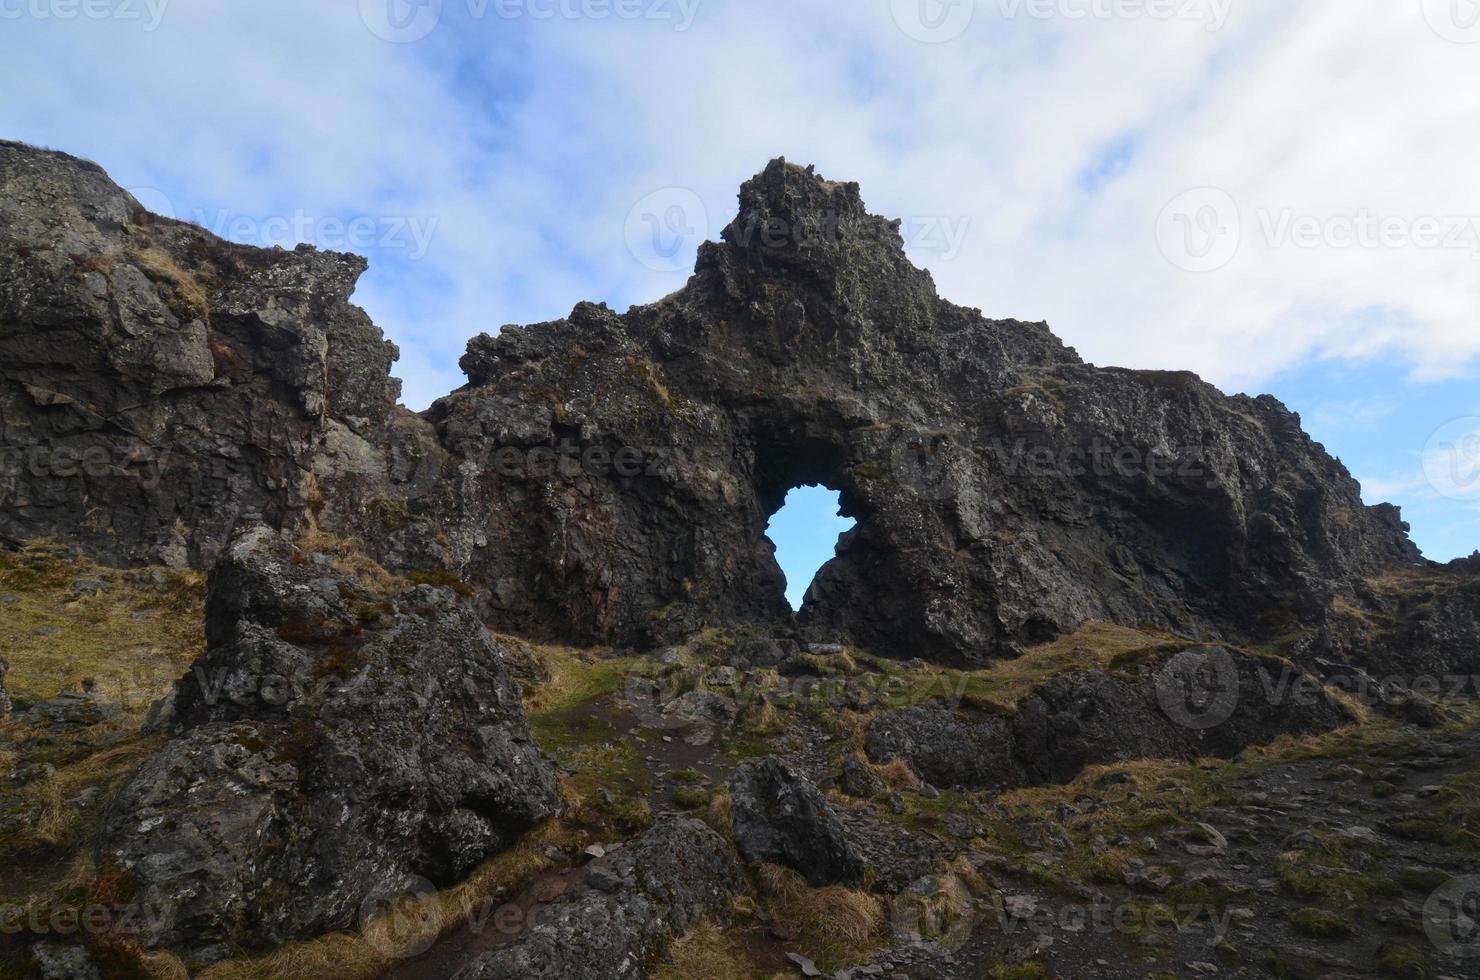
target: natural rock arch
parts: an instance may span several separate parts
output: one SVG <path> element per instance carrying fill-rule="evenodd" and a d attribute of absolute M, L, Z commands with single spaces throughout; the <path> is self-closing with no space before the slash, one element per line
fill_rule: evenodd
<path fill-rule="evenodd" d="M 856 642 L 888 655 L 965 662 L 1004 656 L 1093 620 L 1156 624 L 1192 636 L 1264 638 L 1325 623 L 1337 595 L 1371 607 L 1364 576 L 1418 559 L 1395 507 L 1364 507 L 1350 474 L 1301 431 L 1298 418 L 1271 397 L 1226 396 L 1189 373 L 1100 369 L 1084 363 L 1041 323 L 991 319 L 938 298 L 930 275 L 907 261 L 897 223 L 867 213 L 857 189 L 777 159 L 741 188 L 739 211 L 718 242 L 701 245 L 694 275 L 680 292 L 619 315 L 603 305 L 579 303 L 567 318 L 473 338 L 461 363 L 470 381 L 419 415 L 399 407 L 387 370 L 397 351 L 348 299 L 363 259 L 311 250 L 260 250 L 229 244 L 192 225 L 151 216 L 95 166 L 65 155 L 0 142 L 0 423 L 6 456 L 100 450 L 110 463 L 96 471 L 6 469 L 0 539 L 62 536 L 114 561 L 169 561 L 208 567 L 237 520 L 254 514 L 283 529 L 307 523 L 358 538 L 390 567 L 451 570 L 477 589 L 499 630 L 632 647 L 677 640 L 706 625 L 760 624 Z M 789 486 L 803 481 L 834 486 L 857 523 L 793 624 L 764 525 Z M 151 490 L 128 463 L 139 450 L 169 469 Z"/>
<path fill-rule="evenodd" d="M 561 484 L 503 485 L 478 471 L 467 476 L 439 511 L 488 525 L 483 541 L 514 540 L 513 548 L 456 548 L 456 559 L 470 578 L 491 585 L 497 618 L 640 644 L 675 638 L 705 623 L 784 620 L 786 611 L 763 535 L 766 521 L 791 485 L 813 481 L 835 487 L 858 525 L 819 576 L 799 620 L 804 629 L 847 638 L 894 655 L 962 662 L 1003 655 L 1095 619 L 1154 623 L 1190 634 L 1217 634 L 1315 616 L 1366 570 L 1415 556 L 1393 507 L 1365 508 L 1348 473 L 1299 430 L 1298 419 L 1272 398 L 1227 397 L 1190 374 L 1099 369 L 1086 365 L 1041 324 L 989 320 L 937 297 L 929 274 L 907 262 L 896 223 L 866 213 L 856 185 L 831 182 L 778 159 L 741 189 L 739 213 L 718 242 L 701 246 L 694 276 L 681 292 L 623 314 L 582 303 L 564 320 L 474 338 L 462 363 L 471 383 L 431 409 L 441 444 L 463 461 L 480 459 L 510 440 L 525 449 L 566 436 L 582 445 L 635 446 L 655 464 L 642 478 L 578 476 Z"/>

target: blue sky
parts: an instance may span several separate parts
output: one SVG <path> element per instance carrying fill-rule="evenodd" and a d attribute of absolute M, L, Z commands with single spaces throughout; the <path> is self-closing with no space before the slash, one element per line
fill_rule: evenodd
<path fill-rule="evenodd" d="M 1447 0 L 1181 0 L 1158 8 L 1128 0 L 391 0 L 0 0 L 0 133 L 94 158 L 147 204 L 241 241 L 345 248 L 371 258 L 356 298 L 401 347 L 406 402 L 418 408 L 463 381 L 455 363 L 470 334 L 565 315 L 578 299 L 604 300 L 619 309 L 680 287 L 700 239 L 715 236 L 733 212 L 735 187 L 776 155 L 815 164 L 826 176 L 859 181 L 872 210 L 903 218 L 908 250 L 950 298 L 993 315 L 1045 320 L 1092 363 L 1195 370 L 1227 391 L 1271 392 L 1302 414 L 1309 430 L 1362 479 L 1367 499 L 1399 502 L 1426 554 L 1445 560 L 1480 548 L 1480 453 L 1480 260 L 1480 32 Z M 654 254 L 644 237 L 646 216 L 682 216 L 672 258 Z M 817 520 L 788 531 L 815 556 L 830 555 L 836 531 Z"/>

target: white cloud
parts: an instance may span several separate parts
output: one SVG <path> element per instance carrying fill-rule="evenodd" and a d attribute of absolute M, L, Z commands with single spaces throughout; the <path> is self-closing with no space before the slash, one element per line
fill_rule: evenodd
<path fill-rule="evenodd" d="M 622 303 L 659 297 L 684 279 L 645 268 L 625 248 L 624 225 L 633 203 L 662 186 L 688 186 L 706 202 L 712 237 L 733 212 L 735 186 L 776 154 L 816 164 L 827 176 L 860 181 L 874 210 L 907 218 L 948 218 L 968 231 L 951 259 L 922 241 L 913 251 L 950 298 L 994 315 L 1044 319 L 1094 362 L 1193 369 L 1226 386 L 1250 386 L 1308 357 L 1387 358 L 1422 377 L 1451 376 L 1480 358 L 1480 265 L 1467 247 L 1306 247 L 1272 241 L 1264 229 L 1284 218 L 1327 230 L 1365 213 L 1406 223 L 1480 217 L 1480 185 L 1472 179 L 1480 141 L 1480 46 L 1448 41 L 1426 21 L 1424 4 L 1371 0 L 1316 5 L 1256 0 L 1233 4 L 1220 31 L 1203 19 L 1034 17 L 1030 1 L 977 0 L 967 29 L 950 43 L 922 45 L 897 27 L 890 0 L 701 2 L 687 31 L 664 19 L 466 18 L 469 0 L 444 0 L 443 23 L 416 44 L 387 44 L 364 27 L 353 4 L 231 0 L 194 6 L 175 0 L 153 33 L 124 22 L 0 21 L 0 132 L 99 158 L 121 183 L 168 187 L 182 210 L 435 217 L 436 231 L 424 260 L 378 254 L 357 296 L 402 346 L 408 401 L 419 406 L 460 381 L 454 363 L 468 335 L 509 322 L 561 316 L 582 297 Z M 1212 272 L 1183 272 L 1158 249 L 1157 215 L 1184 190 L 1219 187 L 1238 204 L 1241 239 L 1232 259 Z M 1090 186 L 1080 180 L 1117 146 L 1123 159 Z M 1200 232 L 1197 212 L 1176 227 Z"/>

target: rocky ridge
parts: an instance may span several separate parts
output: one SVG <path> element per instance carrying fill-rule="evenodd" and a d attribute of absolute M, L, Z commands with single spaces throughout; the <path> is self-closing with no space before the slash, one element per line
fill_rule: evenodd
<path fill-rule="evenodd" d="M 1389 569 L 1423 568 L 1394 507 L 1365 507 L 1350 474 L 1301 431 L 1298 418 L 1270 397 L 1226 396 L 1189 374 L 1091 367 L 1040 324 L 991 319 L 938 298 L 929 275 L 906 260 L 896 223 L 867 213 L 858 189 L 777 159 L 741 189 L 739 213 L 718 242 L 702 246 L 693 279 L 674 295 L 623 314 L 583 302 L 565 319 L 473 338 L 461 363 L 470 382 L 417 416 L 398 407 L 388 370 L 396 351 L 347 299 L 364 260 L 305 248 L 290 252 L 231 245 L 196 227 L 147 214 L 93 164 L 8 142 L 0 147 L 0 324 L 0 447 L 11 464 L 0 534 L 12 540 L 58 535 L 114 560 L 164 560 L 207 568 L 242 514 L 291 530 L 315 515 L 321 527 L 358 537 L 389 568 L 445 568 L 482 589 L 484 610 L 509 631 L 571 641 L 652 647 L 709 625 L 790 621 L 765 525 L 792 485 L 818 482 L 836 488 L 857 524 L 819 575 L 800 616 L 801 627 L 897 656 L 979 664 L 1098 621 L 1153 624 L 1195 639 L 1258 642 L 1311 626 L 1303 659 L 1380 661 L 1391 644 L 1332 612 L 1383 606 L 1368 580 Z M 1432 646 L 1450 643 L 1419 628 L 1399 632 Z"/>

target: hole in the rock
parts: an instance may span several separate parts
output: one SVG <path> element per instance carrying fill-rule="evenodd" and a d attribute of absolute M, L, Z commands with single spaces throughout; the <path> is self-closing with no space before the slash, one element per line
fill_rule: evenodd
<path fill-rule="evenodd" d="M 794 611 L 800 608 L 804 597 L 819 569 L 835 556 L 835 548 L 841 534 L 855 526 L 856 520 L 840 515 L 840 493 L 820 484 L 794 487 L 787 494 L 781 507 L 770 519 L 766 532 L 776 549 L 776 560 L 786 579 L 786 599 Z"/>

